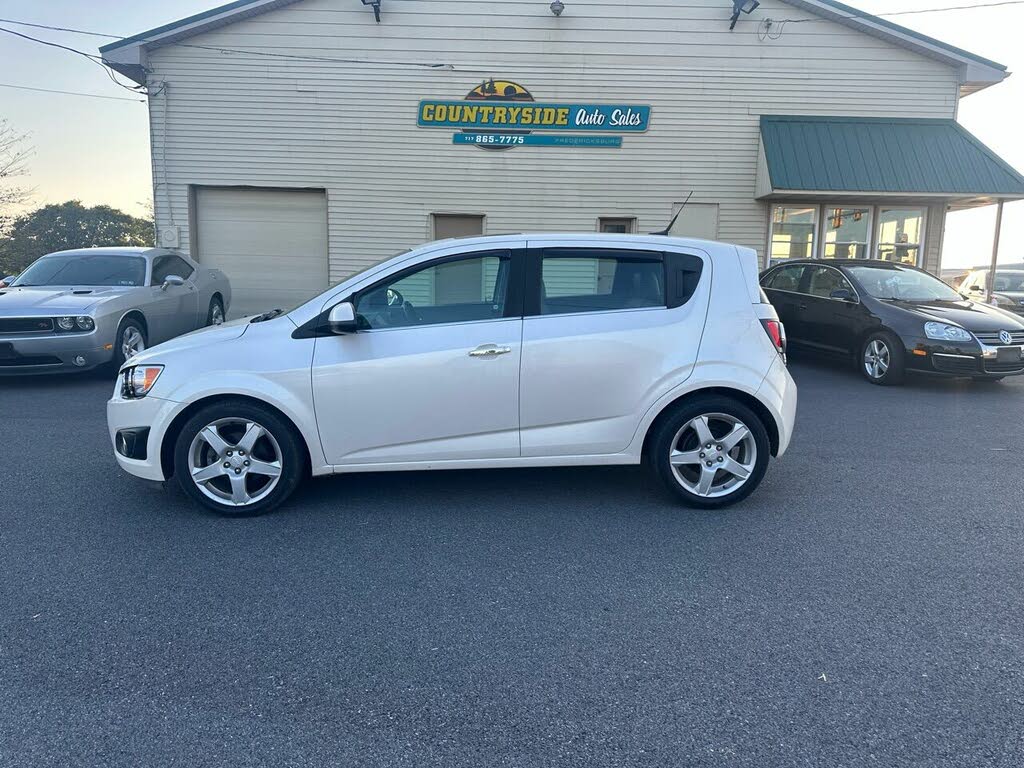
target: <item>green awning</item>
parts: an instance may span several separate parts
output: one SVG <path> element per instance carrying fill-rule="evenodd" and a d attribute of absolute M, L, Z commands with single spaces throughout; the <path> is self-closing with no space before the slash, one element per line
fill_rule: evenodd
<path fill-rule="evenodd" d="M 800 193 L 859 196 L 879 195 L 912 197 L 923 196 L 956 199 L 1024 199 L 1024 177 L 952 119 L 880 118 L 795 116 L 761 116 L 762 158 L 758 181 L 758 198 L 789 196 Z"/>

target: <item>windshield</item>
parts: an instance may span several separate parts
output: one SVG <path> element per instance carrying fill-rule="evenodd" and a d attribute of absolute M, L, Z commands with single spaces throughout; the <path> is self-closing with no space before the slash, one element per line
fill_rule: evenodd
<path fill-rule="evenodd" d="M 1012 292 L 1024 292 L 1024 271 L 997 271 L 994 288 L 995 291 Z"/>
<path fill-rule="evenodd" d="M 41 257 L 26 269 L 12 285 L 16 286 L 111 286 L 129 287 L 145 285 L 146 263 L 143 257 L 105 254 L 70 254 Z"/>
<path fill-rule="evenodd" d="M 963 297 L 936 277 L 920 271 L 893 265 L 884 267 L 862 266 L 848 266 L 847 270 L 858 280 L 868 294 L 877 299 L 924 302 L 931 301 L 961 301 Z"/>

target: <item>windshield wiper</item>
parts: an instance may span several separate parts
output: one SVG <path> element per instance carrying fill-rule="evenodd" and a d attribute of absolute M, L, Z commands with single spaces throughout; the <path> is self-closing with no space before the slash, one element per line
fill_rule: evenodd
<path fill-rule="evenodd" d="M 257 323 L 266 321 L 275 318 L 283 313 L 283 309 L 276 308 L 274 309 L 254 317 L 250 321 L 250 323 Z"/>

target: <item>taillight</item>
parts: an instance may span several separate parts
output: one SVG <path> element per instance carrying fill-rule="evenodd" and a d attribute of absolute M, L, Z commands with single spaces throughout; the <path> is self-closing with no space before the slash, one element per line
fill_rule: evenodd
<path fill-rule="evenodd" d="M 779 320 L 772 320 L 762 319 L 761 322 L 766 332 L 776 348 L 779 354 L 785 356 L 786 350 L 786 338 L 784 325 Z"/>

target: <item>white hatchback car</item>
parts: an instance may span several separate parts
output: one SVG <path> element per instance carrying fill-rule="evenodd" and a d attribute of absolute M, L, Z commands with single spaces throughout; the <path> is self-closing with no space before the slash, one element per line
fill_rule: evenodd
<path fill-rule="evenodd" d="M 785 366 L 785 332 L 759 286 L 756 253 L 733 245 L 656 236 L 542 234 L 450 240 L 432 243 L 369 268 L 288 313 L 276 312 L 199 331 L 149 349 L 125 363 L 107 412 L 117 462 L 129 473 L 158 482 L 175 475 L 189 497 L 230 516 L 265 513 L 283 502 L 306 475 L 397 470 L 636 464 L 646 461 L 677 498 L 695 507 L 720 507 L 746 498 L 761 481 L 771 455 L 781 456 L 789 444 L 796 410 L 797 389 Z"/>

